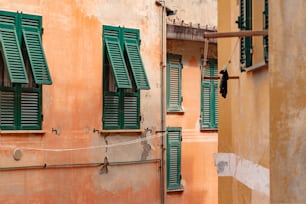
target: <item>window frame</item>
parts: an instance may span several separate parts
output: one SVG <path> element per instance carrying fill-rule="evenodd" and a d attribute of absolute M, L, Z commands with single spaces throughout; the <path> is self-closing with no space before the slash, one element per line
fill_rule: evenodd
<path fill-rule="evenodd" d="M 3 79 L 8 78 L 9 83 L 0 85 L 0 130 L 41 130 L 42 126 L 42 84 L 52 84 L 51 78 L 46 59 L 42 45 L 41 37 L 42 33 L 42 18 L 41 16 L 4 11 L 0 11 L 0 28 L 4 28 L 11 26 L 14 30 L 18 52 L 20 52 L 20 60 L 23 67 L 21 71 L 25 74 L 25 80 L 15 81 L 12 75 L 3 76 Z M 31 61 L 30 57 L 31 53 L 35 47 L 27 47 L 26 44 L 27 39 L 22 32 L 31 26 L 37 32 L 33 42 L 31 37 L 30 42 L 34 44 L 39 50 L 40 58 L 43 62 L 45 67 L 44 71 L 45 75 L 40 75 L 49 79 L 41 81 L 34 77 L 35 66 L 32 62 L 32 60 L 36 60 L 34 54 Z M 9 73 L 11 68 L 7 58 L 4 55 L 6 47 L 1 45 L 5 42 L 0 39 L 1 48 L 0 48 L 3 60 L 3 69 L 7 69 Z M 5 71 L 2 72 L 4 75 Z"/>
<path fill-rule="evenodd" d="M 148 90 L 150 87 L 140 53 L 139 44 L 140 46 L 140 34 L 138 29 L 115 27 L 113 26 L 103 25 L 103 105 L 103 118 L 102 125 L 104 130 L 132 130 L 140 128 L 140 90 L 144 89 Z M 107 42 L 109 38 L 117 42 L 119 46 L 113 47 L 107 47 Z M 121 53 L 118 59 L 114 58 L 112 60 L 110 50 L 114 48 L 116 53 Z M 121 67 L 116 67 L 115 61 L 117 60 L 121 61 Z M 126 79 L 130 81 L 126 84 L 121 86 L 120 81 L 126 82 Z M 124 76 L 124 80 L 119 73 L 120 69 Z M 129 48 L 131 49 L 135 55 L 131 55 Z M 114 90 L 110 90 L 110 86 L 112 86 Z M 109 79 L 113 76 L 113 80 Z M 109 83 L 115 83 L 113 85 Z"/>
<path fill-rule="evenodd" d="M 208 59 L 207 62 L 207 68 L 203 68 L 201 75 L 202 75 L 201 80 L 201 103 L 200 129 L 202 130 L 213 130 L 218 129 L 218 80 L 216 79 L 212 79 L 210 78 L 217 77 L 218 76 L 217 59 Z M 209 78 L 209 79 L 205 79 L 205 77 Z"/>

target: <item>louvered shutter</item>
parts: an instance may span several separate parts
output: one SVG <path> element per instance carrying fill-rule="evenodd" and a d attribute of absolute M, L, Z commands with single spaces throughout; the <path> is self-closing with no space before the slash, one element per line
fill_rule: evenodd
<path fill-rule="evenodd" d="M 181 132 L 181 128 L 168 127 L 167 130 L 167 189 L 170 190 L 180 189 L 181 187 L 181 141 L 182 137 Z"/>
<path fill-rule="evenodd" d="M 21 129 L 27 130 L 37 130 L 41 129 L 41 110 L 40 103 L 41 105 L 40 89 L 27 89 L 23 88 L 20 99 L 21 101 L 20 119 L 20 123 Z"/>
<path fill-rule="evenodd" d="M 120 28 L 111 27 L 107 26 L 104 26 L 103 35 L 104 40 L 108 59 L 109 59 L 112 69 L 116 84 L 117 88 L 132 88 L 131 80 L 130 80 L 128 72 L 124 58 L 122 48 L 120 44 L 119 34 L 120 30 Z"/>
<path fill-rule="evenodd" d="M 41 22 L 37 17 L 35 18 L 30 18 L 26 15 L 23 14 L 21 24 L 22 22 L 22 31 L 23 37 L 26 47 L 30 62 L 32 71 L 34 78 L 36 84 L 52 84 L 52 82 L 47 62 L 42 44 L 41 35 Z"/>
<path fill-rule="evenodd" d="M 25 67 L 18 40 L 16 30 L 14 25 L 6 24 L 2 24 L 2 22 L 0 22 L 0 37 L 1 47 L 8 70 L 9 75 L 11 83 L 28 83 L 28 78 L 26 72 Z M 1 15 L 0 18 L 2 17 Z"/>
<path fill-rule="evenodd" d="M 120 102 L 119 97 L 120 99 L 119 92 L 113 93 L 108 92 L 104 94 L 103 103 L 104 101 L 103 110 L 103 128 L 106 129 L 120 129 Z"/>
<path fill-rule="evenodd" d="M 251 30 L 252 28 L 252 0 L 240 0 L 240 4 L 239 7 L 240 11 L 240 15 L 237 20 L 238 26 L 241 30 Z M 240 62 L 241 64 L 245 64 L 246 68 L 252 65 L 252 37 L 242 37 L 240 40 Z"/>
<path fill-rule="evenodd" d="M 181 111 L 181 98 L 182 100 L 181 91 L 181 85 L 182 71 L 182 67 L 181 63 L 169 61 L 167 67 L 167 111 Z"/>
<path fill-rule="evenodd" d="M 16 100 L 17 102 L 16 96 L 16 92 L 15 88 L 1 88 L 0 91 L 0 129 L 5 130 L 9 130 L 16 129 L 16 121 L 17 108 Z"/>
<path fill-rule="evenodd" d="M 127 53 L 127 54 L 131 68 L 136 85 L 136 87 L 139 89 L 143 89 L 148 90 L 151 88 L 150 87 L 145 70 L 143 64 L 142 59 L 140 53 L 139 47 L 136 40 L 132 40 L 134 41 L 127 41 L 125 42 L 125 46 Z"/>
<path fill-rule="evenodd" d="M 204 79 L 201 83 L 201 128 L 210 128 L 211 126 L 211 107 L 210 109 L 211 100 L 210 95 L 211 97 L 211 85 L 210 81 L 206 81 Z"/>
<path fill-rule="evenodd" d="M 268 4 L 268 0 L 264 0 L 264 13 L 263 11 L 264 17 L 264 29 L 266 29 L 266 31 L 269 27 L 269 19 Z M 265 62 L 268 62 L 268 47 L 269 41 L 268 36 L 264 36 L 263 38 L 264 50 L 264 56 Z"/>
<path fill-rule="evenodd" d="M 219 81 L 215 80 L 214 79 L 213 84 L 214 89 L 212 93 L 213 95 L 212 105 L 213 111 L 212 110 L 214 118 L 213 121 L 213 128 L 218 128 L 218 112 L 219 114 L 218 107 L 218 82 Z"/>
<path fill-rule="evenodd" d="M 123 123 L 124 129 L 139 129 L 139 121 L 140 117 L 139 112 L 139 96 L 138 98 L 139 93 L 132 93 L 126 92 L 125 94 L 124 92 L 123 105 L 123 112 L 124 110 L 123 116 Z"/>

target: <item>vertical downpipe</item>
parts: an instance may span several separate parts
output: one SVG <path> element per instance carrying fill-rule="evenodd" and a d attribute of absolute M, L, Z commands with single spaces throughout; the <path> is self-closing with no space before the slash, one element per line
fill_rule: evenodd
<path fill-rule="evenodd" d="M 165 133 L 165 83 L 165 77 L 166 57 L 166 9 L 165 0 L 162 1 L 163 4 L 162 7 L 162 47 L 161 54 L 162 52 L 161 72 L 161 131 L 162 136 L 161 139 L 161 174 L 161 203 L 164 204 L 165 202 L 165 193 L 166 193 L 165 189 L 166 179 L 165 174 L 166 176 L 165 159 L 165 140 L 166 142 Z"/>

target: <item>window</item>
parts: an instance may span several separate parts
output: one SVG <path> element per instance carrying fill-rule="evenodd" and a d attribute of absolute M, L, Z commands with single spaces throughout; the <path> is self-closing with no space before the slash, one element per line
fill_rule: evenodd
<path fill-rule="evenodd" d="M 202 77 L 203 75 L 201 82 L 201 120 L 200 125 L 201 129 L 214 129 L 218 128 L 218 80 L 212 78 L 218 76 L 217 61 L 216 59 L 208 59 L 208 66 L 202 70 Z"/>
<path fill-rule="evenodd" d="M 180 55 L 168 54 L 167 57 L 167 111 L 170 112 L 181 112 L 182 110 L 182 105 L 181 107 L 182 101 L 181 91 L 182 75 L 182 58 Z"/>
<path fill-rule="evenodd" d="M 237 21 L 238 27 L 242 30 L 252 30 L 252 0 L 240 0 L 240 6 L 239 4 L 240 12 L 240 16 L 239 16 Z M 252 37 L 248 36 L 249 37 L 242 37 L 240 40 L 240 62 L 243 67 L 248 67 L 252 65 Z"/>
<path fill-rule="evenodd" d="M 42 30 L 42 19 L 40 16 L 28 15 L 28 14 L 0 11 L 0 98 L 0 129 L 5 130 L 37 130 L 41 129 L 42 113 L 42 84 L 52 84 L 52 83 L 41 40 Z"/>
<path fill-rule="evenodd" d="M 182 142 L 181 128 L 179 127 L 168 127 L 167 130 L 167 190 L 177 190 L 182 189 L 181 182 L 181 140 Z"/>
<path fill-rule="evenodd" d="M 265 30 L 268 30 L 269 25 L 268 10 L 268 0 L 264 0 L 264 13 L 263 11 L 264 19 L 264 26 L 263 26 Z M 263 40 L 264 48 L 264 56 L 265 62 L 268 62 L 268 36 L 264 36 Z"/>
<path fill-rule="evenodd" d="M 103 104 L 103 129 L 140 129 L 140 89 L 150 89 L 140 53 L 139 47 L 140 43 L 139 31 L 140 30 L 109 26 L 103 26 Z"/>

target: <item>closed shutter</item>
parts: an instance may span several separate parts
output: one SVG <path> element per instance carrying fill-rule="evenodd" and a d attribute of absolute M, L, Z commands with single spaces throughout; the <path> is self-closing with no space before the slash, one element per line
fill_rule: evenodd
<path fill-rule="evenodd" d="M 18 40 L 15 27 L 14 25 L 10 25 L 0 24 L 0 33 L 1 49 L 3 53 L 6 64 L 8 69 L 10 80 L 13 83 L 28 83 L 28 78 L 26 72 L 25 67 Z"/>
<path fill-rule="evenodd" d="M 139 93 L 132 93 L 126 92 L 128 93 L 124 93 L 123 106 L 123 112 L 124 110 L 123 116 L 124 114 L 123 121 L 124 119 L 123 123 L 124 129 L 139 129 L 139 121 L 140 117 L 139 112 L 139 96 L 138 98 Z"/>
<path fill-rule="evenodd" d="M 16 100 L 16 92 L 14 88 L 1 88 L 0 93 L 0 129 L 5 130 L 9 130 L 16 129 L 16 112 L 17 110 L 16 105 L 17 107 Z"/>
<path fill-rule="evenodd" d="M 32 71 L 34 78 L 36 84 L 52 84 L 52 82 L 47 63 L 43 47 L 42 48 L 42 43 L 41 36 L 39 28 L 36 28 L 32 26 L 28 26 L 29 24 L 32 25 L 30 19 L 23 19 L 22 22 L 22 28 L 23 36 L 26 47 L 30 62 Z M 33 24 L 35 25 L 35 21 L 34 20 Z"/>
<path fill-rule="evenodd" d="M 131 80 L 130 80 L 128 72 L 124 58 L 122 48 L 120 44 L 119 33 L 119 28 L 110 27 L 108 26 L 104 26 L 103 29 L 103 36 L 105 44 L 108 59 L 109 59 L 112 69 L 116 84 L 117 88 L 132 88 Z"/>
<path fill-rule="evenodd" d="M 240 0 L 240 6 L 239 4 L 240 10 L 240 15 L 237 20 L 238 26 L 241 30 L 251 30 L 252 28 L 252 0 Z M 252 65 L 252 37 L 242 37 L 240 40 L 240 62 L 241 64 L 245 64 L 246 68 Z"/>
<path fill-rule="evenodd" d="M 167 130 L 167 189 L 170 190 L 180 189 L 181 187 L 181 143 L 182 137 L 181 132 L 181 128 L 168 127 Z"/>
<path fill-rule="evenodd" d="M 103 102 L 104 102 L 103 109 L 103 128 L 106 129 L 120 129 L 120 107 L 119 96 L 119 92 L 115 93 L 106 92 L 104 95 Z"/>
<path fill-rule="evenodd" d="M 264 0 L 264 28 L 265 29 L 267 30 L 269 27 L 269 19 L 268 4 L 268 0 Z M 265 62 L 268 62 L 268 47 L 269 41 L 268 36 L 264 36 L 263 40 L 264 48 L 264 56 Z"/>
<path fill-rule="evenodd" d="M 40 99 L 41 101 L 40 94 L 40 90 L 38 89 L 23 89 L 20 99 L 21 101 L 20 123 L 21 129 L 36 130 L 42 129 L 41 128 L 41 110 L 40 103 L 41 105 Z"/>
<path fill-rule="evenodd" d="M 213 96 L 214 100 L 212 100 L 212 106 L 214 110 L 213 111 L 214 114 L 213 125 L 214 128 L 218 128 L 218 112 L 219 114 L 218 107 L 218 82 L 219 81 L 215 80 L 213 82 L 214 89 L 212 93 L 213 93 Z"/>
<path fill-rule="evenodd" d="M 201 86 L 201 128 L 210 128 L 211 126 L 211 111 L 210 107 L 211 101 L 210 94 L 211 96 L 211 85 L 210 81 L 207 81 L 203 80 Z"/>
<path fill-rule="evenodd" d="M 181 89 L 182 69 L 182 64 L 178 62 L 168 61 L 167 70 L 167 111 L 180 111 L 182 110 L 181 105 L 182 98 L 181 93 Z"/>

